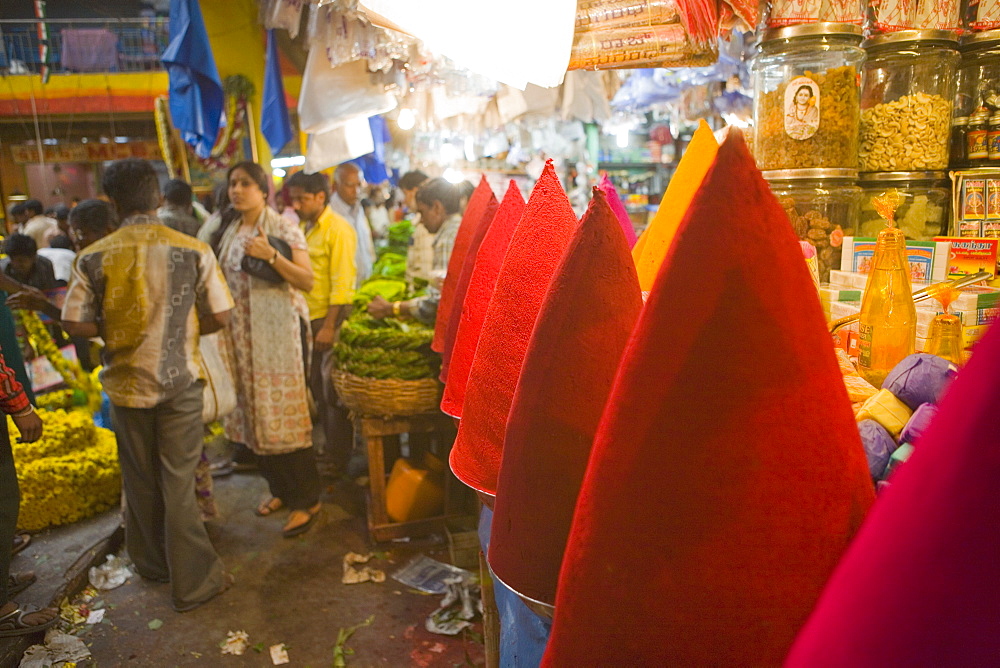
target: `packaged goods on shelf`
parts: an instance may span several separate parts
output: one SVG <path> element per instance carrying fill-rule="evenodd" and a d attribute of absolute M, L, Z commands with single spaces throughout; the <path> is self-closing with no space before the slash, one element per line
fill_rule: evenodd
<path fill-rule="evenodd" d="M 947 276 L 949 245 L 947 242 L 930 242 L 906 240 L 911 282 L 936 282 L 945 280 Z M 876 239 L 860 237 L 844 237 L 841 270 L 868 273 L 876 246 Z"/>
<path fill-rule="evenodd" d="M 831 270 L 830 275 L 830 286 L 845 290 L 858 290 L 863 291 L 867 281 L 867 274 L 852 271 L 836 270 Z"/>
<path fill-rule="evenodd" d="M 867 29 L 868 34 L 893 33 L 904 31 L 956 31 L 962 28 L 961 3 L 948 0 L 926 0 L 919 2 L 904 0 L 867 0 L 866 4 L 869 10 L 869 19 Z"/>
<path fill-rule="evenodd" d="M 953 278 L 985 271 L 995 277 L 998 257 L 998 247 L 1000 247 L 1000 239 L 992 238 L 940 237 L 935 237 L 934 242 L 946 242 L 950 244 L 950 249 L 948 267 L 948 277 Z"/>

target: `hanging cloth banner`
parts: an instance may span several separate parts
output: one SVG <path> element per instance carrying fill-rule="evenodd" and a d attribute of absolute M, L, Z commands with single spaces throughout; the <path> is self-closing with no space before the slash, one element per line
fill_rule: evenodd
<path fill-rule="evenodd" d="M 197 0 L 171 0 L 169 32 L 170 42 L 161 59 L 168 72 L 170 111 L 174 125 L 181 131 L 184 141 L 194 147 L 196 155 L 201 158 L 209 158 L 221 125 L 221 118 L 225 102 L 222 84 L 217 70 L 200 9 Z"/>
<path fill-rule="evenodd" d="M 294 136 L 290 122 L 281 71 L 278 48 L 275 35 L 275 30 L 267 30 L 266 58 L 261 121 L 261 130 L 269 145 L 273 154 L 278 154 L 281 150 Z"/>

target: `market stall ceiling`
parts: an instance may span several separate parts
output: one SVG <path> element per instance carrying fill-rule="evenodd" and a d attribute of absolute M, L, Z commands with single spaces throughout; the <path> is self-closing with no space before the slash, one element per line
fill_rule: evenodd
<path fill-rule="evenodd" d="M 529 82 L 545 88 L 561 84 L 569 62 L 576 11 L 576 0 L 510 0 L 501 6 L 471 3 L 466 0 L 426 0 L 416 3 L 411 0 L 360 0 L 359 5 L 374 23 L 403 31 L 422 40 L 428 49 L 445 56 L 475 72 L 523 90 Z"/>

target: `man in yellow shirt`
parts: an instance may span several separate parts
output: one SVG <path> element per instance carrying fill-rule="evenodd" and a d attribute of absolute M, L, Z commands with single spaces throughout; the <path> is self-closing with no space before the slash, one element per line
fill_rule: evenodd
<path fill-rule="evenodd" d="M 314 274 L 314 288 L 306 295 L 314 340 L 312 361 L 309 372 L 309 384 L 319 415 L 324 434 L 326 450 L 343 471 L 353 445 L 353 432 L 345 410 L 338 406 L 330 378 L 332 363 L 331 348 L 336 339 L 338 327 L 349 311 L 356 279 L 355 257 L 357 241 L 356 234 L 351 224 L 329 207 L 329 185 L 324 174 L 299 172 L 290 177 L 286 185 L 291 202 L 300 219 L 300 225 L 306 238 L 310 260 Z"/>

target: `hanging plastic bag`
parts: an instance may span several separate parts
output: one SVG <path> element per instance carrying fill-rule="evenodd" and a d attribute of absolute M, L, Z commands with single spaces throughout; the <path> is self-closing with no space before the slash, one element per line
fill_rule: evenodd
<path fill-rule="evenodd" d="M 332 69 L 326 57 L 325 48 L 314 46 L 309 53 L 303 78 L 298 108 L 300 128 L 309 134 L 320 134 L 359 117 L 366 119 L 370 116 L 387 112 L 396 107 L 396 100 L 381 83 L 373 83 L 365 61 L 355 61 Z"/>

